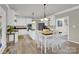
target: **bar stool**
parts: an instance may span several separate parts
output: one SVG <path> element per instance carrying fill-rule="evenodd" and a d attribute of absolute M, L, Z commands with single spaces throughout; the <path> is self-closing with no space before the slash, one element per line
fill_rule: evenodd
<path fill-rule="evenodd" d="M 63 43 L 67 41 L 61 38 L 63 37 L 59 35 L 54 35 L 50 37 L 47 39 L 47 46 L 48 50 L 51 46 L 52 49 L 52 53 L 54 49 L 54 48 L 59 49 L 61 48 Z"/>
<path fill-rule="evenodd" d="M 43 39 L 42 41 L 43 37 L 38 33 L 40 32 L 36 31 L 36 40 L 37 48 L 41 48 L 41 53 L 43 53 Z"/>

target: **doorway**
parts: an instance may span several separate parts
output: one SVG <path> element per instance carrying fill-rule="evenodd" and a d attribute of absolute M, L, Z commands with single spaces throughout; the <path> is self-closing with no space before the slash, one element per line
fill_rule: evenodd
<path fill-rule="evenodd" d="M 63 35 L 67 36 L 67 40 L 69 40 L 69 17 L 67 16 L 68 17 L 64 17 L 56 19 L 56 30 L 62 35 Z"/>

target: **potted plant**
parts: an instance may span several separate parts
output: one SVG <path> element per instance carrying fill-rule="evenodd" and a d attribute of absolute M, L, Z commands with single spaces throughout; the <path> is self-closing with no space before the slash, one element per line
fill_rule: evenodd
<path fill-rule="evenodd" d="M 8 25 L 7 30 L 7 32 L 11 32 L 10 33 L 14 32 L 14 30 L 13 26 Z"/>

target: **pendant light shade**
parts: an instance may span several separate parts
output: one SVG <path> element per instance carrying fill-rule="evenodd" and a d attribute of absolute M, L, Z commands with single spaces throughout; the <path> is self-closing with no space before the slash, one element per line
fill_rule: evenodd
<path fill-rule="evenodd" d="M 33 17 L 31 18 L 33 19 L 32 22 L 32 23 L 36 23 L 34 15 L 34 11 L 32 14 Z"/>

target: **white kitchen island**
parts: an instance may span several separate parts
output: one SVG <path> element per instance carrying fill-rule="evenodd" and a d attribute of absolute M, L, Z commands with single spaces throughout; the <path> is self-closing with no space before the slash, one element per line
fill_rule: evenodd
<path fill-rule="evenodd" d="M 50 39 L 48 38 L 53 36 L 53 34 L 48 35 L 44 35 L 40 30 L 39 32 L 40 37 L 39 40 L 41 38 L 41 54 L 42 52 L 43 48 L 44 45 L 44 51 L 45 55 L 47 51 L 47 40 Z M 42 43 L 43 45 L 42 47 Z"/>

